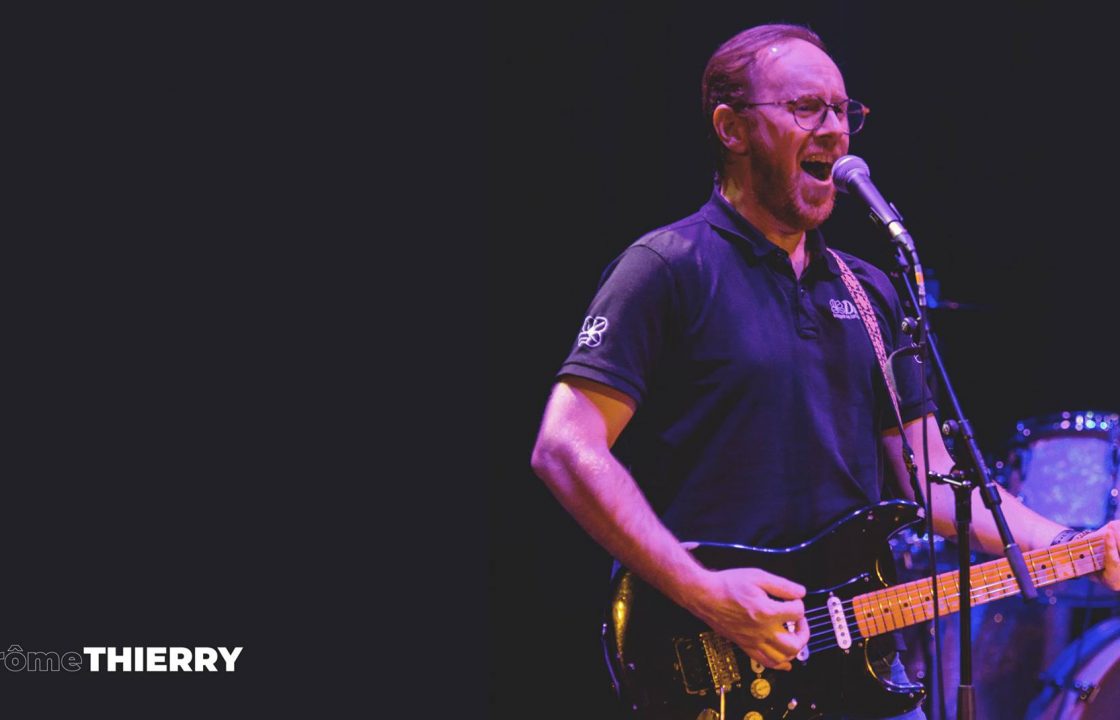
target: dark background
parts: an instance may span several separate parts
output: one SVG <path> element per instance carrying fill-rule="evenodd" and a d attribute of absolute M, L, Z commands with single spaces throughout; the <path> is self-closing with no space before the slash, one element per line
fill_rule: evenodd
<path fill-rule="evenodd" d="M 354 696 L 368 677 L 363 620 L 369 613 L 357 589 L 368 584 L 365 559 L 375 512 L 351 498 L 372 476 L 370 464 L 355 457 L 368 441 L 370 416 L 354 366 L 373 314 L 368 275 L 355 250 L 370 235 L 352 223 L 364 185 L 347 170 L 358 155 L 348 128 L 354 117 L 351 71 L 363 67 L 360 39 L 343 33 L 355 20 L 285 9 L 79 8 L 5 11 L 5 186 L 3 232 L 2 444 L 3 590 L 0 599 L 0 650 L 80 652 L 83 646 L 243 646 L 235 673 L 0 673 L 4 707 L 15 714 L 50 717 L 101 711 L 119 717 L 243 717 L 279 712 L 331 716 L 370 698 Z"/>
<path fill-rule="evenodd" d="M 491 492 L 492 710 L 494 717 L 600 717 L 608 713 L 610 697 L 597 634 L 610 560 L 559 507 L 529 468 L 530 449 L 555 371 L 565 357 L 605 264 L 640 234 L 695 211 L 709 195 L 711 171 L 699 98 L 700 75 L 712 50 L 739 30 L 767 21 L 806 23 L 821 35 L 844 75 L 849 93 L 873 110 L 849 151 L 867 160 L 878 188 L 902 210 L 928 273 L 939 282 L 940 300 L 964 304 L 969 309 L 930 311 L 951 379 L 989 462 L 1004 456 L 1016 421 L 1071 409 L 1120 410 L 1114 349 L 1118 304 L 1113 265 L 1120 256 L 1111 225 L 1116 204 L 1113 102 L 1117 69 L 1109 23 L 1087 6 L 960 3 L 573 3 L 552 7 L 491 3 L 489 52 L 491 179 L 491 376 L 495 413 Z M 892 247 L 856 199 L 842 195 L 824 232 L 835 244 L 889 269 Z"/>

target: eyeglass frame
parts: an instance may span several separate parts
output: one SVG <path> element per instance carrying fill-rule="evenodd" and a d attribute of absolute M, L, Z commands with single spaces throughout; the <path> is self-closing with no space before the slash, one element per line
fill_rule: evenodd
<path fill-rule="evenodd" d="M 870 113 L 870 108 L 865 104 L 850 97 L 834 103 L 828 103 L 822 97 L 814 95 L 803 95 L 789 100 L 746 103 L 741 103 L 741 107 L 748 108 L 770 105 L 784 105 L 788 107 L 798 126 L 808 132 L 814 132 L 822 127 L 827 117 L 827 112 L 830 108 L 838 119 L 842 117 L 846 119 L 848 115 L 846 109 L 842 116 L 840 110 L 842 105 L 854 102 L 862 107 L 862 115 L 864 119 L 856 130 L 840 131 L 849 136 L 858 133 L 864 127 L 866 118 Z M 806 128 L 800 124 L 796 111 L 792 105 L 807 98 L 811 98 L 821 102 L 824 108 L 815 127 L 811 128 Z"/>

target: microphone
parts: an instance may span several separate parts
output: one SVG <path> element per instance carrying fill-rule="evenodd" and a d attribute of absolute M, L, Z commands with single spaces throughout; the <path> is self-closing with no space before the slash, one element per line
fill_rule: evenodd
<path fill-rule="evenodd" d="M 903 247 L 912 256 L 914 252 L 913 240 L 901 222 L 901 215 L 893 205 L 885 200 L 870 179 L 870 171 L 866 162 L 857 156 L 845 155 L 835 162 L 832 169 L 832 178 L 837 188 L 844 193 L 856 192 L 869 206 L 874 219 L 878 220 L 889 232 L 893 241 Z"/>
<path fill-rule="evenodd" d="M 857 156 L 845 155 L 835 162 L 832 169 L 832 178 L 836 187 L 841 191 L 847 193 L 855 192 L 865 201 L 872 211 L 871 216 L 887 229 L 893 242 L 903 250 L 914 269 L 919 292 L 919 306 L 925 309 L 925 294 L 924 277 L 912 238 L 901 222 L 901 215 L 893 204 L 886 201 L 870 179 L 870 171 L 866 162 Z"/>

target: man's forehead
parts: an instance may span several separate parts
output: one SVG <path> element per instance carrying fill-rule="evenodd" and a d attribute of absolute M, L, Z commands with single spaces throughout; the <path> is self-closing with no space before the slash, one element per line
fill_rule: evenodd
<path fill-rule="evenodd" d="M 760 84 L 779 83 L 791 80 L 808 80 L 829 81 L 833 79 L 843 82 L 839 71 L 832 59 L 821 49 L 799 38 L 773 43 L 759 51 L 754 71 L 754 80 Z"/>

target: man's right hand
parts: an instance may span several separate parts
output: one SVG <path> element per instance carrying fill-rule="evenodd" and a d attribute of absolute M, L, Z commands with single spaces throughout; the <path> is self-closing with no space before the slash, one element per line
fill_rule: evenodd
<path fill-rule="evenodd" d="M 717 633 L 738 645 L 753 659 L 772 669 L 792 669 L 790 661 L 807 642 L 809 634 L 801 601 L 806 588 L 757 568 L 741 568 L 719 571 L 706 570 L 687 550 L 695 544 L 682 543 L 663 526 L 630 474 L 614 457 L 609 449 L 635 412 L 637 401 L 616 390 L 589 380 L 569 377 L 555 386 L 546 410 L 532 459 L 533 469 L 581 526 L 621 563 L 702 620 Z M 793 633 L 784 626 L 785 622 L 795 623 Z"/>
<path fill-rule="evenodd" d="M 719 635 L 735 643 L 750 657 L 768 668 L 787 671 L 792 669 L 791 661 L 809 640 L 809 629 L 804 614 L 803 598 L 806 590 L 802 585 L 757 568 L 738 568 L 712 572 L 705 589 L 690 610 Z M 792 633 L 785 623 L 793 623 L 796 628 Z"/>

